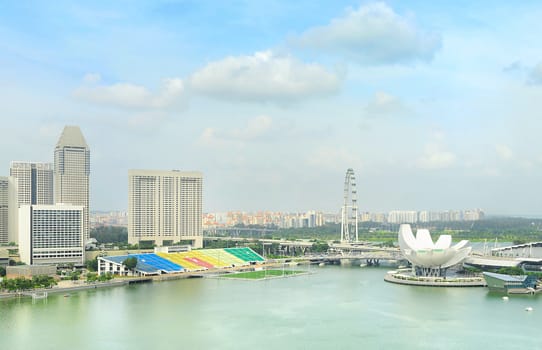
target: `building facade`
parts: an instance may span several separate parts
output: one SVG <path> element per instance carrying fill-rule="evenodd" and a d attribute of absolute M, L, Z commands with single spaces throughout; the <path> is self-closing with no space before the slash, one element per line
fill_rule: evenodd
<path fill-rule="evenodd" d="M 160 246 L 167 245 L 182 241 L 191 241 L 193 247 L 198 248 L 203 247 L 202 222 L 202 191 L 203 175 L 199 172 L 162 171 L 148 170 L 129 170 L 128 238 L 130 244 L 139 244 L 143 241 Z"/>
<path fill-rule="evenodd" d="M 391 223 L 399 224 L 406 223 L 416 223 L 418 220 L 418 216 L 416 211 L 390 211 L 388 215 L 388 222 Z"/>
<path fill-rule="evenodd" d="M 83 206 L 83 228 L 84 240 L 88 239 L 90 234 L 89 213 L 89 186 L 90 164 L 90 150 L 78 126 L 66 126 L 63 131 L 55 148 L 54 157 L 54 193 L 55 203 L 62 203 L 74 205 Z"/>
<path fill-rule="evenodd" d="M 24 205 L 19 208 L 19 249 L 21 261 L 29 265 L 74 264 L 83 266 L 84 258 L 83 222 L 84 216 L 84 207 L 64 204 L 56 204 L 54 205 Z"/>
<path fill-rule="evenodd" d="M 53 181 L 53 163 L 24 162 L 17 161 L 15 162 L 11 162 L 10 171 L 10 175 L 16 178 L 18 183 L 18 202 L 19 206 L 22 205 L 43 204 L 47 205 L 54 204 Z"/>
<path fill-rule="evenodd" d="M 18 227 L 17 212 L 18 208 L 17 199 L 17 181 L 14 177 L 8 176 L 10 177 L 0 177 L 0 244 L 6 244 L 10 242 L 17 242 L 18 238 Z"/>

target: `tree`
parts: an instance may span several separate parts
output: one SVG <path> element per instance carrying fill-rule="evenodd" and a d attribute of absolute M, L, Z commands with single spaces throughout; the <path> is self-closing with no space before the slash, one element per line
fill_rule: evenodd
<path fill-rule="evenodd" d="M 98 264 L 97 257 L 91 260 L 87 260 L 85 263 L 86 267 L 89 271 L 97 271 L 98 269 Z"/>
<path fill-rule="evenodd" d="M 6 276 L 6 269 L 2 266 L 0 266 L 0 277 L 2 277 Z"/>
<path fill-rule="evenodd" d="M 137 264 L 137 257 L 129 257 L 123 261 L 123 265 L 128 269 L 133 271 Z"/>
<path fill-rule="evenodd" d="M 98 276 L 97 280 L 101 282 L 105 282 L 111 280 L 113 277 L 114 276 L 110 273 L 105 273 L 107 274 L 102 274 Z"/>
<path fill-rule="evenodd" d="M 329 248 L 329 245 L 324 241 L 320 241 L 313 243 L 313 246 L 311 247 L 311 251 L 318 253 L 326 253 Z"/>
<path fill-rule="evenodd" d="M 71 271 L 70 278 L 71 280 L 75 281 L 79 280 L 80 274 L 80 272 L 78 271 L 73 271 L 72 273 Z"/>
<path fill-rule="evenodd" d="M 103 243 L 126 244 L 128 241 L 128 235 L 126 227 L 114 226 L 103 226 L 101 227 L 97 227 L 93 229 L 90 234 L 90 238 L 96 238 L 97 242 Z"/>
<path fill-rule="evenodd" d="M 98 280 L 98 275 L 95 273 L 93 273 L 89 272 L 88 274 L 87 272 L 86 279 L 87 283 L 89 283 L 94 282 Z"/>

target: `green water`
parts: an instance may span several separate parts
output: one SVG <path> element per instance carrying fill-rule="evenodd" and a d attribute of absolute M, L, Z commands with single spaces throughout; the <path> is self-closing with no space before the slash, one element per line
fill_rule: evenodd
<path fill-rule="evenodd" d="M 67 298 L 62 295 L 49 295 L 47 301 L 26 299 L 0 300 L 0 349 L 196 349 L 482 349 L 542 349 L 542 296 L 511 296 L 509 301 L 503 301 L 500 295 L 489 294 L 485 288 L 435 288 L 395 285 L 382 281 L 386 269 L 327 266 L 313 269 L 315 274 L 264 281 L 250 281 L 219 279 L 192 279 L 77 292 Z M 524 311 L 527 306 L 534 307 L 532 312 Z"/>

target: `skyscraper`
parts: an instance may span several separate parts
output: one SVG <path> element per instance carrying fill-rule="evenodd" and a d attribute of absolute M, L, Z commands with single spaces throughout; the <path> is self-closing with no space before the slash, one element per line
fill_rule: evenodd
<path fill-rule="evenodd" d="M 202 184 L 203 178 L 201 172 L 160 171 L 148 170 L 129 170 L 129 205 L 128 240 L 131 245 L 143 241 L 158 245 L 167 245 L 182 241 L 191 241 L 194 248 L 201 248 L 203 243 L 202 238 Z"/>
<path fill-rule="evenodd" d="M 16 178 L 18 183 L 18 205 L 47 204 L 54 204 L 53 181 L 53 165 L 49 163 L 23 162 L 11 162 L 10 171 L 10 175 Z"/>
<path fill-rule="evenodd" d="M 0 244 L 6 244 L 10 242 L 18 242 L 18 232 L 17 227 L 18 223 L 17 216 L 18 207 L 17 200 L 17 180 L 13 177 L 0 177 Z"/>
<path fill-rule="evenodd" d="M 54 157 L 54 182 L 55 202 L 83 206 L 83 234 L 84 240 L 88 240 L 90 231 L 89 220 L 89 185 L 90 163 L 90 150 L 78 126 L 66 126 L 63 131 L 55 148 Z"/>

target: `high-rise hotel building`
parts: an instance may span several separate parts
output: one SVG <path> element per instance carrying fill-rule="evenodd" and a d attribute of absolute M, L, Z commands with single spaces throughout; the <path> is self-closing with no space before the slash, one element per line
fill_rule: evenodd
<path fill-rule="evenodd" d="M 203 178 L 202 173 L 198 172 L 164 171 L 150 170 L 129 170 L 129 185 L 128 194 L 129 198 L 128 211 L 128 240 L 131 245 L 145 241 L 158 245 L 167 245 L 182 241 L 191 241 L 194 248 L 199 248 L 203 247 L 202 222 L 202 186 Z"/>
<path fill-rule="evenodd" d="M 53 182 L 53 164 L 49 163 L 23 162 L 11 162 L 10 171 L 10 175 L 16 178 L 18 182 L 18 206 L 24 205 L 41 204 L 49 205 L 54 203 Z"/>
<path fill-rule="evenodd" d="M 17 213 L 18 208 L 17 199 L 17 181 L 14 177 L 8 176 L 10 177 L 0 177 L 0 244 L 6 244 L 10 242 L 18 242 Z"/>
<path fill-rule="evenodd" d="M 89 186 L 90 164 L 90 150 L 78 126 L 66 126 L 61 135 L 55 148 L 54 157 L 54 193 L 55 203 L 62 203 L 74 205 L 83 206 L 83 236 L 86 241 L 89 237 L 90 232 L 89 217 Z"/>
<path fill-rule="evenodd" d="M 84 264 L 84 251 L 83 228 L 84 207 L 65 204 L 56 204 L 54 205 L 22 205 L 19 209 L 19 249 L 21 261 L 29 265 L 50 264 L 65 264 L 72 263 L 79 266 Z"/>

